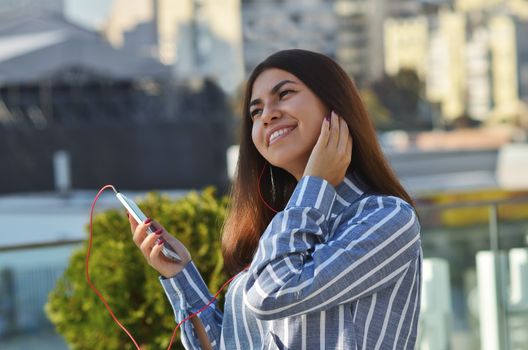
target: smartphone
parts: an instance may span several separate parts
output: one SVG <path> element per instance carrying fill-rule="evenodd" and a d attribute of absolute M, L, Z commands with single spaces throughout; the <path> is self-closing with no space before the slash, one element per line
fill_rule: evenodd
<path fill-rule="evenodd" d="M 116 197 L 123 205 L 127 210 L 130 215 L 135 219 L 137 223 L 141 223 L 148 219 L 147 217 L 134 202 L 119 192 L 116 192 Z M 177 254 L 171 246 L 166 243 L 162 248 L 162 253 L 168 258 L 174 261 L 178 262 L 182 261 L 181 257 Z M 153 234 L 154 232 L 149 226 L 147 229 L 147 234 Z"/>

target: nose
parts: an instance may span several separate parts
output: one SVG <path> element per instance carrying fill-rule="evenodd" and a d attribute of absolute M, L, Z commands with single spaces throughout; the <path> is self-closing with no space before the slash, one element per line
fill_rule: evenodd
<path fill-rule="evenodd" d="M 269 106 L 271 107 L 265 107 L 262 112 L 261 118 L 264 124 L 267 125 L 276 119 L 280 119 L 282 116 L 282 112 L 273 106 Z"/>

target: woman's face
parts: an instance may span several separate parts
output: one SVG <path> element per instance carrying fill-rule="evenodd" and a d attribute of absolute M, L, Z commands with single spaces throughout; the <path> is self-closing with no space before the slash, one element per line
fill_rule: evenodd
<path fill-rule="evenodd" d="M 287 171 L 299 180 L 302 176 L 310 154 L 319 136 L 324 117 L 329 114 L 329 110 L 315 94 L 295 76 L 283 70 L 272 68 L 264 71 L 258 76 L 253 85 L 249 108 L 249 113 L 253 121 L 252 132 L 252 139 L 259 153 L 271 164 Z"/>

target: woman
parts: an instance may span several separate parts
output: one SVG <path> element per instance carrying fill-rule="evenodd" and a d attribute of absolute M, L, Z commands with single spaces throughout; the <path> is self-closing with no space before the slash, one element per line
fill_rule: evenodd
<path fill-rule="evenodd" d="M 183 325 L 182 341 L 186 348 L 241 349 L 411 349 L 415 346 L 420 303 L 421 250 L 419 234 L 420 227 L 409 196 L 394 175 L 383 156 L 374 129 L 352 81 L 336 63 L 324 55 L 304 50 L 286 50 L 273 54 L 256 67 L 248 80 L 244 102 L 244 116 L 237 175 L 232 190 L 232 206 L 224 227 L 222 241 L 225 268 L 232 274 L 239 273 L 228 289 L 223 315 L 214 304 L 199 315 Z M 138 225 L 131 220 L 134 239 L 149 263 L 162 274 L 161 281 L 178 321 L 205 305 L 212 297 L 185 247 L 162 228 L 154 235 L 146 236 L 145 232 L 151 221 Z M 160 253 L 163 244 L 171 244 L 184 259 L 181 263 L 171 262 Z"/>

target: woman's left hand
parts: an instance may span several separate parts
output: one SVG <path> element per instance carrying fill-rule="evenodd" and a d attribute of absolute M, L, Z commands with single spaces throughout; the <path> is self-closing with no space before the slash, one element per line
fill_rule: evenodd
<path fill-rule="evenodd" d="M 307 163 L 303 176 L 317 176 L 326 180 L 335 187 L 343 181 L 352 156 L 352 138 L 349 132 L 346 122 L 333 111 L 330 116 L 331 122 L 325 119 L 322 124 L 321 132 Z"/>

